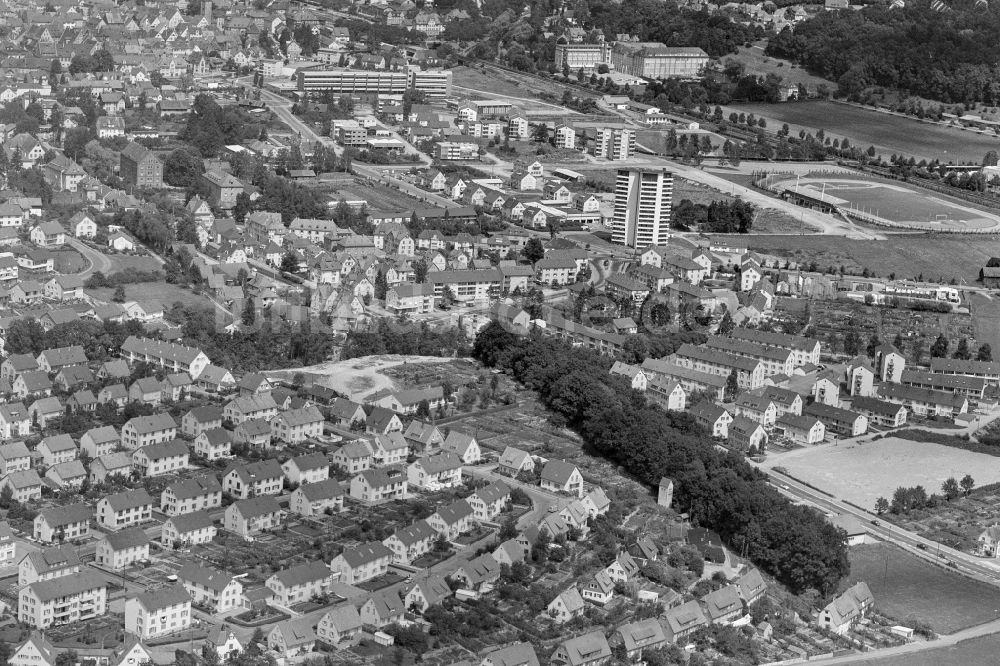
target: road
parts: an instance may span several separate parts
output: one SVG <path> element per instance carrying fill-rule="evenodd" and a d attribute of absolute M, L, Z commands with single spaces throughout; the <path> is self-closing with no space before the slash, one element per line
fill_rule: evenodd
<path fill-rule="evenodd" d="M 66 242 L 80 253 L 89 263 L 89 267 L 78 274 L 81 278 L 85 280 L 93 273 L 99 271 L 106 275 L 112 271 L 114 265 L 110 258 L 87 245 L 76 238 L 67 235 Z"/>
<path fill-rule="evenodd" d="M 533 525 L 537 526 L 553 506 L 557 507 L 556 511 L 560 510 L 570 503 L 571 499 L 541 489 L 537 486 L 525 483 L 500 474 L 495 471 L 496 465 L 473 467 L 463 467 L 463 473 L 492 481 L 502 481 L 512 488 L 520 488 L 532 501 L 532 510 L 521 516 L 517 522 L 518 529 L 522 531 Z"/>

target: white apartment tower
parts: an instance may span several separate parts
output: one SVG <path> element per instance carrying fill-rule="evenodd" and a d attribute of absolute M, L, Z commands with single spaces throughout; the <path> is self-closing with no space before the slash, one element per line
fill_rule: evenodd
<path fill-rule="evenodd" d="M 612 242 L 635 248 L 642 248 L 652 245 L 666 245 L 668 241 L 672 206 L 673 176 L 671 172 L 659 169 L 619 169 L 616 181 L 614 213 L 612 219 Z"/>
<path fill-rule="evenodd" d="M 599 128 L 597 132 L 592 150 L 594 156 L 610 160 L 624 160 L 634 156 L 636 148 L 636 134 L 633 129 L 625 128 Z"/>

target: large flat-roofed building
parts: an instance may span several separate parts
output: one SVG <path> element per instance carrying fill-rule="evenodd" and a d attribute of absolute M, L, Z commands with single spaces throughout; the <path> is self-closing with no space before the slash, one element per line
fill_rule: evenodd
<path fill-rule="evenodd" d="M 652 245 L 666 245 L 668 241 L 672 206 L 673 173 L 662 170 L 619 169 L 616 180 L 614 213 L 612 219 L 612 242 L 630 247 L 642 248 Z"/>
<path fill-rule="evenodd" d="M 555 64 L 558 69 L 565 67 L 574 72 L 580 69 L 589 70 L 594 69 L 601 64 L 610 64 L 610 49 L 608 44 L 588 44 L 584 43 L 572 44 L 564 44 L 556 43 L 555 48 Z"/>
<path fill-rule="evenodd" d="M 409 88 L 413 88 L 422 92 L 433 98 L 442 98 L 451 94 L 452 74 L 450 70 L 413 70 L 407 71 L 361 70 L 342 68 L 318 69 L 300 69 L 296 75 L 296 86 L 299 93 L 326 92 L 352 94 L 401 94 Z"/>
<path fill-rule="evenodd" d="M 488 117 L 497 117 L 509 115 L 514 109 L 513 104 L 509 102 L 501 100 L 472 100 L 468 103 L 476 109 L 479 118 Z"/>
<path fill-rule="evenodd" d="M 613 68 L 620 73 L 651 79 L 680 78 L 696 78 L 708 63 L 709 57 L 702 49 L 695 47 L 668 47 L 658 42 L 617 42 L 611 49 L 610 57 Z"/>

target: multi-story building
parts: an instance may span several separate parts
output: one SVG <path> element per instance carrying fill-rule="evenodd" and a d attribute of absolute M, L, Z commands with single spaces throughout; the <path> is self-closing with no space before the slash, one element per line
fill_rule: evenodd
<path fill-rule="evenodd" d="M 153 500 L 145 490 L 141 488 L 120 492 L 100 499 L 97 504 L 96 517 L 99 523 L 110 530 L 114 531 L 134 525 L 138 525 L 151 520 Z"/>
<path fill-rule="evenodd" d="M 392 551 L 381 542 L 370 542 L 354 547 L 345 549 L 342 553 L 333 558 L 330 564 L 331 571 L 340 575 L 338 582 L 352 585 L 376 578 L 385 574 L 392 559 Z"/>
<path fill-rule="evenodd" d="M 32 583 L 21 589 L 18 602 L 18 620 L 40 629 L 93 619 L 105 615 L 107 608 L 106 580 L 94 571 L 87 570 L 75 575 Z"/>
<path fill-rule="evenodd" d="M 161 493 L 161 500 L 160 509 L 165 515 L 175 516 L 202 510 L 217 508 L 221 506 L 222 496 L 222 486 L 214 475 L 203 475 L 197 477 L 181 480 L 166 487 Z"/>
<path fill-rule="evenodd" d="M 163 187 L 163 164 L 154 152 L 131 141 L 120 153 L 120 174 L 125 182 L 138 188 L 158 189 Z"/>
<path fill-rule="evenodd" d="M 162 546 L 170 549 L 181 548 L 210 542 L 216 535 L 218 531 L 211 516 L 206 510 L 169 517 L 163 524 L 160 541 Z"/>
<path fill-rule="evenodd" d="M 265 585 L 274 593 L 274 598 L 278 603 L 287 607 L 325 594 L 329 589 L 332 574 L 328 566 L 320 561 L 312 561 L 276 572 L 265 581 Z"/>
<path fill-rule="evenodd" d="M 129 336 L 122 345 L 119 353 L 131 364 L 141 361 L 160 366 L 172 372 L 187 372 L 192 379 L 197 379 L 203 369 L 210 364 L 209 358 L 199 349 L 174 343 L 133 336 Z"/>
<path fill-rule="evenodd" d="M 201 173 L 201 182 L 207 191 L 207 201 L 212 207 L 223 210 L 230 210 L 235 207 L 237 196 L 244 191 L 244 184 L 231 174 L 212 170 Z"/>
<path fill-rule="evenodd" d="M 699 347 L 685 342 L 675 353 L 673 358 L 676 364 L 701 372 L 717 375 L 728 378 L 730 374 L 735 372 L 738 388 L 744 390 L 751 390 L 759 388 L 764 384 L 763 364 L 755 359 L 739 356 L 726 352 Z"/>
<path fill-rule="evenodd" d="M 88 504 L 81 502 L 74 504 L 47 508 L 40 511 L 33 521 L 33 537 L 42 543 L 63 542 L 85 537 L 90 534 L 90 522 L 93 516 L 93 510 Z"/>
<path fill-rule="evenodd" d="M 695 47 L 668 47 L 658 42 L 617 42 L 610 50 L 610 61 L 615 70 L 624 74 L 651 79 L 682 78 L 692 79 L 698 77 L 709 61 L 709 57 L 702 49 Z"/>
<path fill-rule="evenodd" d="M 317 407 L 310 405 L 302 408 L 288 410 L 280 413 L 271 420 L 271 431 L 274 438 L 288 444 L 297 444 L 311 438 L 322 436 L 324 419 L 322 414 Z"/>
<path fill-rule="evenodd" d="M 642 248 L 652 245 L 664 245 L 668 242 L 672 207 L 673 187 L 673 173 L 663 170 L 619 169 L 616 180 L 614 211 L 611 224 L 613 242 L 635 248 Z"/>
<path fill-rule="evenodd" d="M 254 535 L 264 530 L 276 528 L 280 525 L 282 512 L 277 500 L 271 494 L 238 501 L 228 507 L 225 512 L 224 523 L 226 529 L 239 535 L 251 541 Z"/>
<path fill-rule="evenodd" d="M 115 570 L 121 570 L 135 563 L 149 560 L 150 544 L 149 538 L 141 528 L 135 527 L 104 535 L 97 543 L 95 558 L 96 563 L 108 569 Z"/>
<path fill-rule="evenodd" d="M 178 583 L 169 587 L 143 593 L 128 599 L 125 604 L 125 625 L 126 631 L 135 635 L 142 641 L 189 629 L 192 621 L 191 597 L 183 585 Z"/>
<path fill-rule="evenodd" d="M 223 473 L 223 490 L 230 493 L 235 497 L 243 499 L 265 495 L 275 495 L 280 494 L 283 486 L 283 472 L 281 466 L 276 459 L 269 459 L 247 464 L 233 464 Z"/>
<path fill-rule="evenodd" d="M 634 129 L 605 127 L 597 130 L 592 150 L 593 156 L 611 160 L 627 160 L 635 154 L 636 144 L 636 135 Z"/>
<path fill-rule="evenodd" d="M 181 439 L 143 446 L 133 452 L 133 469 L 143 477 L 154 477 L 178 472 L 187 468 L 189 460 L 189 450 L 187 444 Z"/>
<path fill-rule="evenodd" d="M 205 567 L 192 563 L 183 566 L 177 573 L 178 580 L 183 586 L 196 604 L 210 607 L 216 613 L 223 613 L 241 606 L 243 602 L 243 586 L 240 578 L 230 574 L 209 567 Z"/>
<path fill-rule="evenodd" d="M 556 43 L 555 48 L 554 62 L 558 70 L 568 68 L 572 73 L 576 73 L 579 69 L 592 70 L 603 64 L 610 65 L 610 55 L 611 49 L 604 43 Z"/>

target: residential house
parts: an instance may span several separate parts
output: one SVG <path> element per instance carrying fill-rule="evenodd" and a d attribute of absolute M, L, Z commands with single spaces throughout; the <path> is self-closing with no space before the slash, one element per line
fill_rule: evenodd
<path fill-rule="evenodd" d="M 137 527 L 133 527 L 105 535 L 98 541 L 96 548 L 96 563 L 105 568 L 115 571 L 124 569 L 134 564 L 149 561 L 150 542 L 148 537 L 142 529 Z"/>
<path fill-rule="evenodd" d="M 110 495 L 99 500 L 96 506 L 96 516 L 98 523 L 110 530 L 114 531 L 150 521 L 152 517 L 153 500 L 144 488 L 120 492 Z"/>

